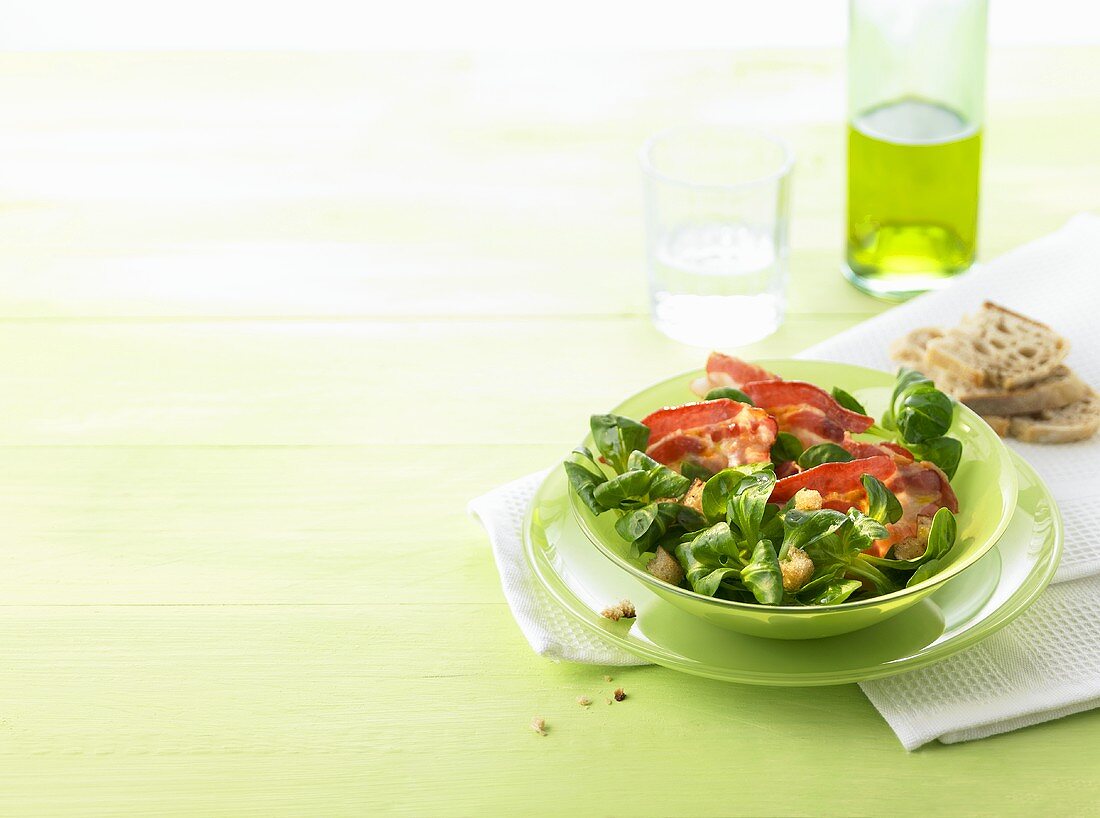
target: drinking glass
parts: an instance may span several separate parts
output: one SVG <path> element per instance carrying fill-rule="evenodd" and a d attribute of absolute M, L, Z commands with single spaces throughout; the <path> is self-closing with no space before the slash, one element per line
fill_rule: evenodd
<path fill-rule="evenodd" d="M 789 189 L 793 157 L 783 141 L 754 129 L 729 125 L 693 125 L 671 128 L 648 139 L 639 155 L 644 179 L 647 238 L 647 257 L 653 321 L 658 329 L 671 338 L 694 346 L 715 347 L 744 345 L 773 333 L 783 323 L 788 255 Z"/>
<path fill-rule="evenodd" d="M 985 68 L 987 0 L 850 0 L 847 246 L 845 276 L 862 291 L 894 301 L 944 285 L 973 264 L 976 247 Z"/>

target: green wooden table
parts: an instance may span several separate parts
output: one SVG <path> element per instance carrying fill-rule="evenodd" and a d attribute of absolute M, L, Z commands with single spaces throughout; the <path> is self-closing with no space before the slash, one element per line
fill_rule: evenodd
<path fill-rule="evenodd" d="M 779 332 L 743 354 L 787 356 L 884 308 L 839 281 L 844 165 L 842 55 L 834 51 L 559 55 L 48 54 L 0 56 L 0 145 L 5 155 L 0 222 L 1 451 L 0 648 L 0 814 L 559 815 L 1081 815 L 1096 810 L 1100 713 L 1089 713 L 977 743 L 905 752 L 856 686 L 794 691 L 733 686 L 653 668 L 614 669 L 556 664 L 533 655 L 508 613 L 483 531 L 465 515 L 465 502 L 493 486 L 551 463 L 573 444 L 588 414 L 661 377 L 699 364 L 701 354 L 658 337 L 646 315 L 635 148 L 651 130 L 697 116 L 724 112 L 773 127 L 797 149 L 789 319 Z M 990 70 L 981 250 L 987 258 L 1055 228 L 1076 211 L 1096 207 L 1099 49 L 994 50 Z M 574 698 L 606 695 L 605 672 L 630 694 L 625 703 L 582 710 Z M 527 727 L 536 714 L 552 726 L 544 739 Z"/>

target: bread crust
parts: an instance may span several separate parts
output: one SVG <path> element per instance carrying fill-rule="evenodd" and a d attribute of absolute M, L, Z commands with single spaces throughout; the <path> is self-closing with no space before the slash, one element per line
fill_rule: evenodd
<path fill-rule="evenodd" d="M 925 349 L 925 362 L 949 373 L 961 382 L 978 387 L 996 387 L 1011 389 L 1031 385 L 1048 377 L 1060 366 L 1068 352 L 1069 344 L 1048 326 L 987 300 L 980 311 L 964 319 L 959 326 L 928 342 Z"/>

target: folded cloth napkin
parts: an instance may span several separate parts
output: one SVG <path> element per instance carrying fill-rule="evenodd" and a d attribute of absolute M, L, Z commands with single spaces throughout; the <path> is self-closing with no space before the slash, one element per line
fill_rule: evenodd
<path fill-rule="evenodd" d="M 1065 552 L 1053 586 L 1019 619 L 974 647 L 929 667 L 860 685 L 895 732 L 906 749 L 912 750 L 934 739 L 947 743 L 978 739 L 1100 706 L 1100 542 L 1092 536 L 1090 522 L 1100 518 L 1100 436 L 1086 442 L 1053 447 L 1007 442 L 1036 468 L 1056 497 L 1065 520 Z M 1082 213 L 1058 231 L 973 270 L 949 288 L 911 300 L 802 353 L 801 357 L 847 362 L 883 369 L 893 368 L 886 352 L 891 340 L 913 327 L 950 325 L 988 298 L 1053 325 L 1074 343 L 1069 362 L 1087 382 L 1100 387 L 1100 323 L 1094 315 L 1100 298 L 1096 261 L 1100 256 L 1100 217 Z M 508 483 L 471 502 L 470 513 L 481 520 L 489 534 L 507 602 L 534 650 L 556 659 L 607 665 L 641 663 L 567 618 L 539 587 L 522 556 L 521 525 L 525 508 L 546 471 Z"/>

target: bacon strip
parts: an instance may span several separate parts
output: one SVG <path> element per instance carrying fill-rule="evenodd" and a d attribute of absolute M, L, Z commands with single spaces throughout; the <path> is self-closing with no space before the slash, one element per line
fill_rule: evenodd
<path fill-rule="evenodd" d="M 958 499 L 946 476 L 935 464 L 928 461 L 910 461 L 898 464 L 898 472 L 884 483 L 895 495 L 903 507 L 903 514 L 897 522 L 886 526 L 889 533 L 887 538 L 876 541 L 868 552 L 880 557 L 884 556 L 893 545 L 907 538 L 917 536 L 920 517 L 932 517 L 939 508 L 946 507 L 953 513 L 958 513 Z"/>
<path fill-rule="evenodd" d="M 650 440 L 656 442 L 675 431 L 705 426 L 734 418 L 748 405 L 728 398 L 714 400 L 663 408 L 648 415 L 641 422 L 650 429 Z"/>
<path fill-rule="evenodd" d="M 725 386 L 738 388 L 747 383 L 758 381 L 780 380 L 778 376 L 760 367 L 735 357 L 712 351 L 707 360 L 706 367 L 706 376 L 698 379 L 692 385 L 692 390 L 703 397 L 712 389 Z"/>
<path fill-rule="evenodd" d="M 889 456 L 896 460 L 900 457 L 908 462 L 916 459 L 909 450 L 898 444 L 887 441 L 878 442 L 858 441 L 851 438 L 850 434 L 846 433 L 839 445 L 850 453 L 854 459 L 866 458 L 881 455 Z"/>
<path fill-rule="evenodd" d="M 824 442 L 839 442 L 844 440 L 846 431 L 863 432 L 873 424 L 874 418 L 847 409 L 839 404 L 831 395 L 815 385 L 800 381 L 770 381 L 749 382 L 740 387 L 757 405 L 776 417 L 780 430 L 794 434 L 806 448 Z"/>
<path fill-rule="evenodd" d="M 855 507 L 866 509 L 866 493 L 860 481 L 861 476 L 869 473 L 884 483 L 897 473 L 898 468 L 893 459 L 884 455 L 844 462 L 826 463 L 806 470 L 777 481 L 770 496 L 769 502 L 782 504 L 791 499 L 797 491 L 804 488 L 816 490 L 821 494 L 824 507 L 842 511 Z"/>
<path fill-rule="evenodd" d="M 939 508 L 946 507 L 954 513 L 958 512 L 958 500 L 945 474 L 933 463 L 926 461 L 917 461 L 909 450 L 893 442 L 879 442 L 857 441 L 846 435 L 840 445 L 857 458 L 880 456 L 891 457 L 896 467 L 896 472 L 882 481 L 897 497 L 904 511 L 897 522 L 886 526 L 889 537 L 876 541 L 868 553 L 883 557 L 893 545 L 907 538 L 917 536 L 920 517 L 932 517 Z"/>
<path fill-rule="evenodd" d="M 642 421 L 651 429 L 651 442 L 646 453 L 658 462 L 678 470 L 687 460 L 714 473 L 730 466 L 768 461 L 777 432 L 776 422 L 763 410 L 727 399 L 658 410 Z"/>

